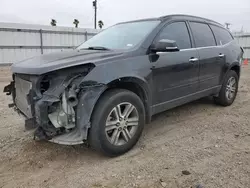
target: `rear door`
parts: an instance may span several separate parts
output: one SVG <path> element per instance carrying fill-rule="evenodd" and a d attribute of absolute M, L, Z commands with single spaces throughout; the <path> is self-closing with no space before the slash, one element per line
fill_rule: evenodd
<path fill-rule="evenodd" d="M 216 41 L 212 31 L 208 24 L 200 22 L 194 22 L 190 21 L 189 23 L 193 36 L 195 45 L 199 55 L 199 60 L 200 64 L 199 79 L 200 85 L 199 89 L 200 91 L 208 89 L 210 89 L 219 85 L 220 83 L 220 75 L 222 67 L 224 63 L 224 54 L 221 54 L 216 45 Z"/>
<path fill-rule="evenodd" d="M 223 62 L 223 65 L 229 64 L 236 60 L 237 54 L 235 57 L 234 55 L 238 50 L 238 45 L 235 49 L 235 45 L 230 45 L 229 43 L 233 41 L 233 38 L 231 34 L 224 28 L 214 25 L 210 25 L 216 39 L 218 52 L 220 57 Z M 221 74 L 220 83 L 222 83 L 222 80 L 226 69 L 221 68 Z M 233 60 L 232 58 L 233 56 Z"/>

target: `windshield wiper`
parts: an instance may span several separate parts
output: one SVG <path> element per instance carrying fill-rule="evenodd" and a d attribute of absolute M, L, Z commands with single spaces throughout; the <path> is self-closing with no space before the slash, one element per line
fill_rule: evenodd
<path fill-rule="evenodd" d="M 86 49 L 91 50 L 110 50 L 110 49 L 105 47 L 99 46 L 91 46 Z"/>

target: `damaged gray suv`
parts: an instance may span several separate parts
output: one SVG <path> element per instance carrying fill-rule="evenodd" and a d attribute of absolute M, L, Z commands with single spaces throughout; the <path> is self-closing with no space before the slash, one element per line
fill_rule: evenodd
<path fill-rule="evenodd" d="M 121 23 L 104 30 L 72 51 L 66 51 L 38 56 L 12 65 L 13 81 L 4 88 L 4 92 L 13 97 L 13 103 L 8 105 L 26 117 L 25 124 L 26 129 L 36 129 L 34 134 L 37 139 L 50 141 L 56 143 L 70 145 L 89 143 L 91 147 L 110 156 L 116 156 L 124 153 L 131 149 L 137 142 L 143 130 L 144 124 L 150 122 L 152 115 L 197 99 L 207 96 L 213 96 L 216 103 L 225 106 L 232 105 L 237 93 L 243 50 L 237 45 L 229 31 L 218 23 L 207 19 L 192 16 L 180 15 L 170 15 L 164 17 Z"/>

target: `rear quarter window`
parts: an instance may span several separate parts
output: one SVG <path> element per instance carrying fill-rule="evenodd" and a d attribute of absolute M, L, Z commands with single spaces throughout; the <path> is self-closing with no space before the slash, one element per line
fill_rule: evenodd
<path fill-rule="evenodd" d="M 215 36 L 217 44 L 219 45 L 223 45 L 228 43 L 232 41 L 233 39 L 232 35 L 225 29 L 217 26 L 211 25 L 210 25 L 213 32 Z"/>

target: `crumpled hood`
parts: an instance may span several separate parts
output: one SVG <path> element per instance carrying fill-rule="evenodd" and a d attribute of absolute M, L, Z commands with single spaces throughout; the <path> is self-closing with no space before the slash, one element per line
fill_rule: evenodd
<path fill-rule="evenodd" d="M 104 63 L 124 53 L 120 51 L 112 51 L 90 50 L 71 50 L 69 51 L 65 51 L 37 56 L 23 61 L 15 63 L 12 65 L 11 69 L 13 73 L 27 74 L 40 75 L 49 72 L 69 67 L 86 64 L 89 63 L 93 63 L 96 65 L 99 63 Z"/>

